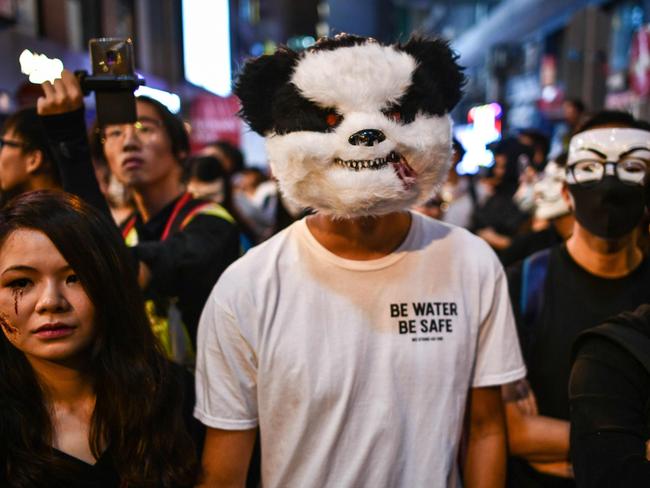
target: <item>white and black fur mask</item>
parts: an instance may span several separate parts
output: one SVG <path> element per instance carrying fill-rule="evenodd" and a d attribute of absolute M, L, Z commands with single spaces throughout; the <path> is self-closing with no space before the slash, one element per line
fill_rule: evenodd
<path fill-rule="evenodd" d="M 269 162 L 284 195 L 294 203 L 339 218 L 384 215 L 426 201 L 435 193 L 447 174 L 451 150 L 451 121 L 448 113 L 460 99 L 464 76 L 445 40 L 412 39 L 404 45 L 382 45 L 371 39 L 342 34 L 332 39 L 321 39 L 314 47 L 299 53 L 286 49 L 251 60 L 244 66 L 235 87 L 242 104 L 241 115 L 255 131 L 266 137 Z"/>

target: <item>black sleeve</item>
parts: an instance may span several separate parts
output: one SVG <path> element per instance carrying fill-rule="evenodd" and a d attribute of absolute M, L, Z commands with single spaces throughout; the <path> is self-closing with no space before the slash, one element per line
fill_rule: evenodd
<path fill-rule="evenodd" d="M 205 298 L 220 275 L 226 267 L 239 257 L 239 233 L 236 226 L 221 218 L 209 215 L 196 215 L 183 230 L 172 235 L 164 241 L 148 241 L 140 243 L 135 249 L 137 258 L 147 264 L 152 274 L 150 282 L 155 286 L 155 291 L 167 296 L 178 296 L 188 289 L 207 288 Z"/>
<path fill-rule="evenodd" d="M 624 487 L 629 488 L 650 486 L 650 463 L 646 459 L 646 443 L 649 434 L 646 422 L 647 414 L 645 410 L 648 400 L 650 378 L 641 364 L 622 348 L 608 339 L 597 337 L 586 338 L 579 350 L 571 373 L 569 389 L 571 416 L 571 454 L 578 487 Z"/>
<path fill-rule="evenodd" d="M 84 108 L 75 111 L 57 115 L 41 116 L 41 121 L 47 135 L 53 155 L 57 163 L 64 191 L 74 194 L 101 211 L 112 220 L 108 205 L 99 187 L 93 168 L 90 149 L 86 131 Z"/>

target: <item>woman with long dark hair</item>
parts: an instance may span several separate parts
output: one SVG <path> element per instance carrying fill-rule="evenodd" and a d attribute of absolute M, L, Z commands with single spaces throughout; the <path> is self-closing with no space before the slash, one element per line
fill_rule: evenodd
<path fill-rule="evenodd" d="M 188 430 L 192 428 L 183 416 L 192 408 L 191 389 L 184 391 L 184 374 L 166 360 L 152 334 L 129 254 L 115 226 L 80 199 L 60 192 L 40 191 L 22 195 L 0 210 L 0 418 L 0 485 L 14 487 L 56 486 L 131 487 L 189 487 L 195 482 L 196 449 Z"/>

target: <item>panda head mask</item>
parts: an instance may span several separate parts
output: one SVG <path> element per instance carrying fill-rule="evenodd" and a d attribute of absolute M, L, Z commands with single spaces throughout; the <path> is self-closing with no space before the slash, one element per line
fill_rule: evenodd
<path fill-rule="evenodd" d="M 415 38 L 402 45 L 382 45 L 371 39 L 342 34 L 333 38 L 322 39 L 312 48 L 299 53 L 284 48 L 246 63 L 238 79 L 235 90 L 242 103 L 241 114 L 253 130 L 265 136 L 270 165 L 284 195 L 299 206 L 308 207 L 336 218 L 351 218 L 382 215 L 401 210 L 429 199 L 443 181 L 449 167 L 451 147 L 451 122 L 448 113 L 460 99 L 464 75 L 446 41 Z"/>

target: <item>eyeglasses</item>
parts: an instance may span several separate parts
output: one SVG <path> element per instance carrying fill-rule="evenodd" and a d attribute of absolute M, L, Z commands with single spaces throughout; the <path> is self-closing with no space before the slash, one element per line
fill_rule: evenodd
<path fill-rule="evenodd" d="M 621 182 L 632 185 L 643 184 L 646 177 L 648 165 L 648 161 L 644 159 L 632 157 L 628 157 L 617 162 L 605 161 L 594 159 L 584 159 L 573 164 L 567 168 L 567 183 L 585 185 L 594 184 L 600 181 L 606 174 L 611 176 L 616 175 Z"/>
<path fill-rule="evenodd" d="M 8 140 L 9 139 L 0 138 L 0 150 L 5 146 L 13 147 L 18 148 L 22 148 L 26 147 L 26 144 L 21 142 Z"/>
<path fill-rule="evenodd" d="M 129 127 L 131 127 L 139 139 L 144 142 L 150 140 L 158 134 L 158 130 L 161 126 L 162 122 L 154 119 L 144 118 L 130 124 L 110 125 L 103 129 L 102 137 L 104 144 L 109 144 L 121 142 L 126 136 Z"/>

